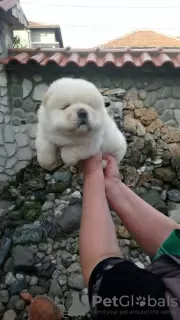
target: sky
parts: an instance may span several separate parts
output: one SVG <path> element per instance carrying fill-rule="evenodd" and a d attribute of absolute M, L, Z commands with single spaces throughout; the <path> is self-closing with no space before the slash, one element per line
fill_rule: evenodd
<path fill-rule="evenodd" d="M 73 48 L 87 48 L 94 47 L 107 42 L 108 41 L 120 37 L 127 33 L 142 29 L 152 30 L 169 35 L 180 36 L 180 1 L 178 0 L 128 0 L 124 1 L 118 0 L 38 0 L 20 0 L 21 5 L 28 20 L 37 22 L 55 24 L 60 24 L 63 38 L 64 46 L 69 46 Z"/>

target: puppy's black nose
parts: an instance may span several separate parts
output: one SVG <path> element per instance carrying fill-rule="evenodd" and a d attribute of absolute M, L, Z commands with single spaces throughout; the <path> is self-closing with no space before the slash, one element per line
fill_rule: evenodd
<path fill-rule="evenodd" d="M 79 118 L 84 120 L 87 119 L 87 114 L 86 110 L 82 109 L 81 109 L 79 110 L 78 111 L 78 116 Z"/>

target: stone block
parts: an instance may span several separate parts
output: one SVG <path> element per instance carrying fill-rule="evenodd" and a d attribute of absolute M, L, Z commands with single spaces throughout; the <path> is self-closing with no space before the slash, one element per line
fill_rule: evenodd
<path fill-rule="evenodd" d="M 41 84 L 37 85 L 34 89 L 33 96 L 33 100 L 36 101 L 42 101 L 46 92 L 47 92 L 48 88 L 48 86 L 44 84 Z"/>
<path fill-rule="evenodd" d="M 10 157 L 14 155 L 16 151 L 17 147 L 18 146 L 14 143 L 5 143 L 5 147 L 8 157 Z"/>
<path fill-rule="evenodd" d="M 25 133 L 17 133 L 19 134 L 15 134 L 15 139 L 17 143 L 18 147 L 21 147 L 19 148 L 27 146 L 29 141 L 28 135 Z"/>
<path fill-rule="evenodd" d="M 31 148 L 28 146 L 26 147 L 24 147 L 18 150 L 17 155 L 17 159 L 20 160 L 27 160 L 27 161 L 32 159 L 32 155 L 33 155 Z"/>
<path fill-rule="evenodd" d="M 25 98 L 31 93 L 32 89 L 32 82 L 30 80 L 26 79 L 24 79 L 22 84 L 23 92 L 23 98 Z"/>
<path fill-rule="evenodd" d="M 13 143 L 14 141 L 14 133 L 12 129 L 12 126 L 11 125 L 8 125 L 4 126 L 4 141 L 8 143 Z"/>

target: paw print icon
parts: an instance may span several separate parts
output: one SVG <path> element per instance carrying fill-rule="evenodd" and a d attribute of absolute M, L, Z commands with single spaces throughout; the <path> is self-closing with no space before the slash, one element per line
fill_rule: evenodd
<path fill-rule="evenodd" d="M 146 301 L 145 297 L 142 297 L 140 296 L 136 298 L 136 304 L 142 307 L 146 305 Z"/>

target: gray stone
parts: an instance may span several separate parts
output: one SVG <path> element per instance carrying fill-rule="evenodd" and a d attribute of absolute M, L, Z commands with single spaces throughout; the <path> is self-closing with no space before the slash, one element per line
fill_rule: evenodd
<path fill-rule="evenodd" d="M 59 181 L 64 182 L 70 182 L 72 177 L 72 173 L 69 171 L 67 171 L 61 172 L 58 171 L 54 173 L 53 176 L 55 179 L 55 180 L 59 182 Z"/>
<path fill-rule="evenodd" d="M 39 295 L 44 295 L 46 292 L 46 288 L 44 288 L 40 286 L 30 286 L 28 290 L 29 293 L 34 297 L 35 297 Z"/>
<path fill-rule="evenodd" d="M 6 107 L 0 104 L 0 112 L 5 113 L 3 114 L 8 114 L 9 113 L 9 109 Z"/>
<path fill-rule="evenodd" d="M 81 271 L 81 267 L 79 263 L 78 262 L 74 262 L 74 263 L 69 266 L 71 267 L 68 267 L 67 272 L 70 273 L 78 272 L 79 274 Z"/>
<path fill-rule="evenodd" d="M 33 96 L 33 100 L 38 101 L 42 101 L 46 92 L 47 92 L 48 88 L 48 86 L 44 84 L 41 84 L 37 85 L 34 89 Z"/>
<path fill-rule="evenodd" d="M 42 235 L 42 230 L 41 226 L 34 224 L 28 224 L 30 225 L 25 225 L 22 227 L 20 227 L 16 228 L 15 232 L 13 236 L 13 243 L 16 244 L 36 243 L 38 243 L 41 241 Z"/>
<path fill-rule="evenodd" d="M 0 266 L 1 268 L 3 264 L 9 253 L 11 245 L 11 239 L 9 238 L 2 238 L 0 241 Z"/>
<path fill-rule="evenodd" d="M 30 99 L 29 98 L 27 99 L 23 102 L 22 108 L 27 112 L 35 112 L 36 108 L 36 106 L 35 102 L 34 102 Z"/>
<path fill-rule="evenodd" d="M 172 90 L 172 97 L 177 98 L 175 99 L 180 99 L 180 87 L 173 87 Z"/>
<path fill-rule="evenodd" d="M 14 109 L 14 113 L 13 116 L 16 117 L 21 118 L 19 119 L 24 119 L 25 117 L 25 111 L 24 113 L 23 109 L 17 108 L 18 109 Z"/>
<path fill-rule="evenodd" d="M 13 104 L 14 108 L 20 108 L 22 106 L 23 100 L 22 99 L 17 97 L 18 98 L 13 98 L 12 101 L 13 99 Z"/>
<path fill-rule="evenodd" d="M 35 81 L 37 83 L 42 81 L 43 80 L 41 75 L 37 74 L 33 76 L 34 83 Z"/>
<path fill-rule="evenodd" d="M 21 293 L 19 292 L 23 292 L 22 291 L 27 289 L 27 284 L 25 280 L 24 279 L 22 280 L 16 280 L 9 288 L 9 292 L 14 295 L 19 294 Z"/>
<path fill-rule="evenodd" d="M 1 104 L 5 106 L 8 106 L 8 97 L 6 96 L 2 97 L 0 99 Z"/>
<path fill-rule="evenodd" d="M 171 88 L 169 87 L 164 87 L 160 88 L 158 96 L 159 99 L 165 99 L 171 97 Z"/>
<path fill-rule="evenodd" d="M 4 141 L 8 143 L 13 143 L 14 141 L 14 133 L 12 129 L 12 126 L 11 125 L 8 125 L 4 126 Z"/>
<path fill-rule="evenodd" d="M 12 176 L 16 174 L 14 173 L 16 173 L 14 169 L 5 169 L 5 171 L 8 175 Z"/>
<path fill-rule="evenodd" d="M 146 91 L 142 89 L 142 90 L 139 91 L 139 97 L 141 100 L 145 100 L 147 96 L 147 91 Z"/>
<path fill-rule="evenodd" d="M 85 305 L 81 302 L 79 297 L 79 293 L 75 291 L 69 293 L 70 297 L 68 297 L 71 302 L 69 307 L 68 314 L 69 317 L 84 317 L 88 313 L 90 308 L 89 305 Z"/>
<path fill-rule="evenodd" d="M 14 281 L 15 283 L 16 279 L 12 272 L 8 272 L 6 275 L 5 280 L 5 284 L 8 286 L 12 285 Z"/>
<path fill-rule="evenodd" d="M 157 111 L 160 116 L 165 110 L 170 109 L 174 109 L 178 108 L 178 100 L 176 100 L 172 98 L 167 98 L 169 99 L 161 99 L 155 102 L 155 104 L 153 106 Z"/>
<path fill-rule="evenodd" d="M 114 88 L 116 89 L 111 89 L 104 92 L 105 97 L 107 95 L 108 96 L 109 95 L 110 96 L 111 95 L 124 96 L 126 91 L 124 89 L 120 88 Z"/>
<path fill-rule="evenodd" d="M 77 199 L 81 199 L 81 195 L 80 191 L 76 191 L 72 193 L 72 198 Z"/>
<path fill-rule="evenodd" d="M 12 74 L 11 77 L 12 82 L 14 83 L 18 83 L 19 81 L 19 75 L 15 74 Z"/>
<path fill-rule="evenodd" d="M 60 285 L 61 286 L 66 285 L 68 280 L 67 276 L 65 275 L 60 275 L 58 278 L 58 282 Z"/>
<path fill-rule="evenodd" d="M 36 150 L 36 147 L 35 140 L 31 140 L 30 142 L 30 146 L 32 149 L 33 150 L 37 151 Z"/>
<path fill-rule="evenodd" d="M 5 143 L 5 148 L 8 155 L 8 157 L 10 157 L 14 155 L 16 151 L 17 147 L 18 146 L 14 143 Z"/>
<path fill-rule="evenodd" d="M 16 154 L 18 160 L 31 160 L 33 155 L 32 151 L 30 147 L 25 147 L 21 148 L 19 151 L 18 149 L 17 156 Z"/>
<path fill-rule="evenodd" d="M 21 119 L 17 117 L 14 117 L 12 120 L 12 125 L 15 126 L 20 126 L 21 124 Z"/>
<path fill-rule="evenodd" d="M 146 107 L 150 107 L 153 106 L 157 99 L 158 93 L 159 92 L 155 91 L 153 92 L 149 92 L 145 101 L 145 105 Z"/>
<path fill-rule="evenodd" d="M 23 147 L 27 146 L 29 141 L 28 136 L 25 132 L 24 134 L 22 133 L 17 133 L 19 134 L 15 134 L 15 139 L 17 143 L 17 144 L 20 148 Z"/>
<path fill-rule="evenodd" d="M 165 122 L 165 125 L 171 127 L 176 127 L 176 122 L 173 120 L 169 120 Z"/>
<path fill-rule="evenodd" d="M 47 211 L 53 208 L 54 205 L 52 201 L 47 201 L 43 204 L 42 209 L 42 211 Z"/>
<path fill-rule="evenodd" d="M 0 126 L 0 145 L 3 145 L 4 143 L 2 135 L 2 128 Z"/>
<path fill-rule="evenodd" d="M 60 297 L 60 298 L 63 297 L 63 294 L 61 289 L 57 281 L 58 280 L 52 279 L 51 282 L 49 291 L 49 295 Z"/>
<path fill-rule="evenodd" d="M 13 250 L 13 263 L 15 270 L 27 271 L 32 269 L 34 263 L 34 259 L 33 254 L 29 248 L 21 247 L 23 246 L 17 245 Z"/>
<path fill-rule="evenodd" d="M 144 201 L 148 203 L 153 207 L 166 215 L 168 214 L 168 210 L 166 205 L 164 201 L 162 200 L 160 195 L 157 191 L 153 190 L 149 190 L 142 195 L 139 196 L 144 200 Z"/>
<path fill-rule="evenodd" d="M 174 118 L 173 114 L 173 110 L 170 110 L 168 109 L 164 111 L 160 117 L 160 119 L 164 122 L 169 121 L 167 120 L 172 120 Z"/>
<path fill-rule="evenodd" d="M 29 285 L 32 286 L 39 284 L 38 283 L 38 278 L 36 276 L 32 276 L 29 282 Z"/>
<path fill-rule="evenodd" d="M 6 157 L 7 155 L 7 154 L 4 147 L 0 147 L 0 154 L 2 157 Z"/>
<path fill-rule="evenodd" d="M 176 120 L 180 127 L 180 110 L 174 110 L 174 115 Z"/>
<path fill-rule="evenodd" d="M 21 311 L 24 310 L 25 306 L 25 301 L 24 301 L 21 299 L 19 299 L 16 304 L 15 308 L 17 311 Z"/>
<path fill-rule="evenodd" d="M 7 169 L 12 169 L 10 168 L 14 167 L 14 165 L 15 165 L 17 161 L 16 157 L 11 157 L 13 158 L 8 159 L 5 167 Z"/>
<path fill-rule="evenodd" d="M 32 82 L 30 80 L 26 79 L 24 79 L 22 84 L 23 92 L 23 98 L 25 98 L 31 93 L 32 89 Z"/>
<path fill-rule="evenodd" d="M 38 125 L 32 125 L 30 128 L 29 132 L 29 136 L 31 139 L 35 139 L 36 138 L 37 126 Z"/>
<path fill-rule="evenodd" d="M 12 84 L 10 88 L 11 93 L 12 97 L 17 98 L 22 98 L 23 94 L 23 90 L 21 85 L 17 84 Z"/>
<path fill-rule="evenodd" d="M 14 167 L 14 169 L 17 173 L 18 172 L 22 169 L 23 169 L 27 166 L 29 162 L 27 161 L 20 161 L 16 163 Z"/>
<path fill-rule="evenodd" d="M 29 113 L 27 116 L 27 121 L 28 123 L 32 123 L 33 124 L 37 122 L 37 118 L 36 114 L 32 113 Z"/>
<path fill-rule="evenodd" d="M 5 124 L 8 124 L 9 123 L 11 119 L 9 115 L 6 115 L 5 118 Z"/>
<path fill-rule="evenodd" d="M 4 167 L 6 159 L 5 158 L 0 156 L 0 165 Z"/>
<path fill-rule="evenodd" d="M 3 123 L 4 119 L 3 115 L 1 113 L 0 115 L 0 124 Z"/>
<path fill-rule="evenodd" d="M 5 72 L 1 72 L 0 75 L 0 86 L 2 87 L 6 87 L 7 85 L 7 77 Z"/>
<path fill-rule="evenodd" d="M 77 290 L 82 290 L 85 286 L 82 274 L 74 273 L 72 273 L 68 278 L 68 284 L 69 288 L 71 288 Z"/>
<path fill-rule="evenodd" d="M 76 203 L 71 205 L 70 205 L 65 209 L 61 218 L 60 219 L 60 225 L 65 232 L 72 232 L 76 230 L 79 230 L 80 226 L 80 222 L 82 209 L 82 204 L 79 202 Z"/>
<path fill-rule="evenodd" d="M 0 302 L 3 303 L 8 303 L 9 299 L 9 292 L 6 290 L 0 290 Z"/>
<path fill-rule="evenodd" d="M 0 96 L 5 96 L 7 93 L 7 88 L 2 87 L 0 90 Z"/>
<path fill-rule="evenodd" d="M 170 210 L 169 213 L 169 217 L 173 220 L 177 222 L 179 225 L 180 221 L 180 210 L 176 209 L 177 210 Z"/>
<path fill-rule="evenodd" d="M 14 310 L 9 310 L 5 312 L 2 320 L 15 320 L 17 315 L 16 314 Z"/>
<path fill-rule="evenodd" d="M 180 190 L 177 190 L 176 189 L 168 191 L 168 199 L 175 202 L 179 202 L 180 204 Z"/>
<path fill-rule="evenodd" d="M 16 303 L 18 302 L 19 298 L 19 296 L 17 295 L 15 295 L 11 297 L 9 301 L 7 306 L 9 310 L 10 309 L 15 309 Z"/>
<path fill-rule="evenodd" d="M 157 90 L 158 89 L 162 87 L 163 87 L 163 83 L 164 79 L 162 78 L 158 78 L 152 82 L 146 89 L 146 90 L 151 91 Z"/>

